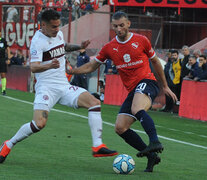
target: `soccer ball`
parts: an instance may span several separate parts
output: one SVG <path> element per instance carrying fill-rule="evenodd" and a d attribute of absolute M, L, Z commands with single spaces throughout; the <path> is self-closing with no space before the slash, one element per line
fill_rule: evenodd
<path fill-rule="evenodd" d="M 121 154 L 119 155 L 114 159 L 113 164 L 113 170 L 118 174 L 130 174 L 134 172 L 135 164 L 135 162 L 132 157 L 126 154 Z"/>

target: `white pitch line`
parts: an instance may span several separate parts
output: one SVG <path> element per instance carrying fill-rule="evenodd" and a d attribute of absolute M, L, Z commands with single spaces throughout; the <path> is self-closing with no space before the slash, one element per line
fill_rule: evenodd
<path fill-rule="evenodd" d="M 201 148 L 203 149 L 207 149 L 207 147 L 205 146 L 203 146 L 195 144 L 189 143 L 187 142 L 174 139 L 163 136 L 158 135 L 158 137 L 166 140 L 182 144 L 189 145 L 195 147 Z M 56 109 L 53 108 L 52 111 L 63 113 L 71 115 L 80 117 L 85 119 L 89 119 L 87 118 L 89 117 L 81 115 L 74 113 L 69 112 Z M 4 96 L 5 98 L 20 102 L 33 105 L 33 103 L 26 101 L 14 98 L 8 96 Z M 103 121 L 103 123 L 107 125 L 115 127 L 114 126 L 114 124 L 107 122 Z M 140 130 L 132 129 L 135 131 L 143 134 L 147 134 L 143 131 L 140 131 Z"/>

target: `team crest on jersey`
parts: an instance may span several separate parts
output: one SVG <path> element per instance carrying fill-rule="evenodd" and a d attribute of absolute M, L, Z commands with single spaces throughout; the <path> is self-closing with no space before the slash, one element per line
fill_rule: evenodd
<path fill-rule="evenodd" d="M 135 42 L 131 44 L 134 49 L 137 49 L 139 45 L 139 43 L 137 42 Z"/>
<path fill-rule="evenodd" d="M 154 52 L 153 48 L 151 48 L 149 52 L 152 53 Z"/>
<path fill-rule="evenodd" d="M 31 50 L 31 55 L 36 55 L 37 54 L 37 50 Z"/>
<path fill-rule="evenodd" d="M 49 96 L 48 95 L 44 95 L 43 98 L 45 101 L 49 100 Z"/>
<path fill-rule="evenodd" d="M 131 58 L 129 54 L 125 54 L 123 57 L 125 63 L 126 62 L 127 63 L 131 61 Z"/>

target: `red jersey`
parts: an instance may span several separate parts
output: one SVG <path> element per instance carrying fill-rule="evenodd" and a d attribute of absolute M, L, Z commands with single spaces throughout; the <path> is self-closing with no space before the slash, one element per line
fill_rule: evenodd
<path fill-rule="evenodd" d="M 156 80 L 154 75 L 151 71 L 151 69 L 149 63 L 149 59 L 153 58 L 155 55 L 155 51 L 152 49 L 150 41 L 144 36 L 142 35 L 131 33 L 131 35 L 129 39 L 124 42 L 119 41 L 117 36 L 104 46 L 96 57 L 95 59 L 97 62 L 104 63 L 106 59 L 111 59 L 116 67 L 119 73 L 123 83 L 126 88 L 129 92 L 133 90 L 141 80 L 146 79 Z"/>

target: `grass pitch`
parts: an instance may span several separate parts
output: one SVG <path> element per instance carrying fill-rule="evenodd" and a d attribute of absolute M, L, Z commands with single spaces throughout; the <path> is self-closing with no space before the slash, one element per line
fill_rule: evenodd
<path fill-rule="evenodd" d="M 157 179 L 162 180 L 204 180 L 207 176 L 207 122 L 203 122 L 199 121 L 181 118 L 173 114 L 150 111 L 149 112 L 155 122 L 158 133 L 160 137 L 160 141 L 164 144 L 165 149 L 161 156 L 161 163 L 155 167 L 153 173 L 145 173 L 142 171 L 146 168 L 147 158 L 136 158 L 136 150 L 127 145 L 114 131 L 114 125 L 117 114 L 119 110 L 119 106 L 102 105 L 103 129 L 103 140 L 109 148 L 117 150 L 119 153 L 123 153 L 131 155 L 135 161 L 136 165 L 134 174 L 128 175 L 118 175 L 113 172 L 112 165 L 114 157 L 100 158 L 94 158 L 91 154 L 91 147 L 92 145 L 90 131 L 87 120 L 87 110 L 83 109 L 76 110 L 59 105 L 56 105 L 49 115 L 49 119 L 46 127 L 40 132 L 29 137 L 15 146 L 4 163 L 0 165 L 0 180 L 123 180 L 133 180 L 137 179 L 144 180 L 153 180 Z M 34 98 L 34 94 L 11 90 L 7 90 L 8 97 L 0 96 L 0 143 L 12 137 L 20 127 L 22 125 L 32 120 L 33 112 L 33 108 L 32 103 Z M 131 127 L 136 130 L 143 138 L 148 143 L 148 139 L 138 121 Z"/>

